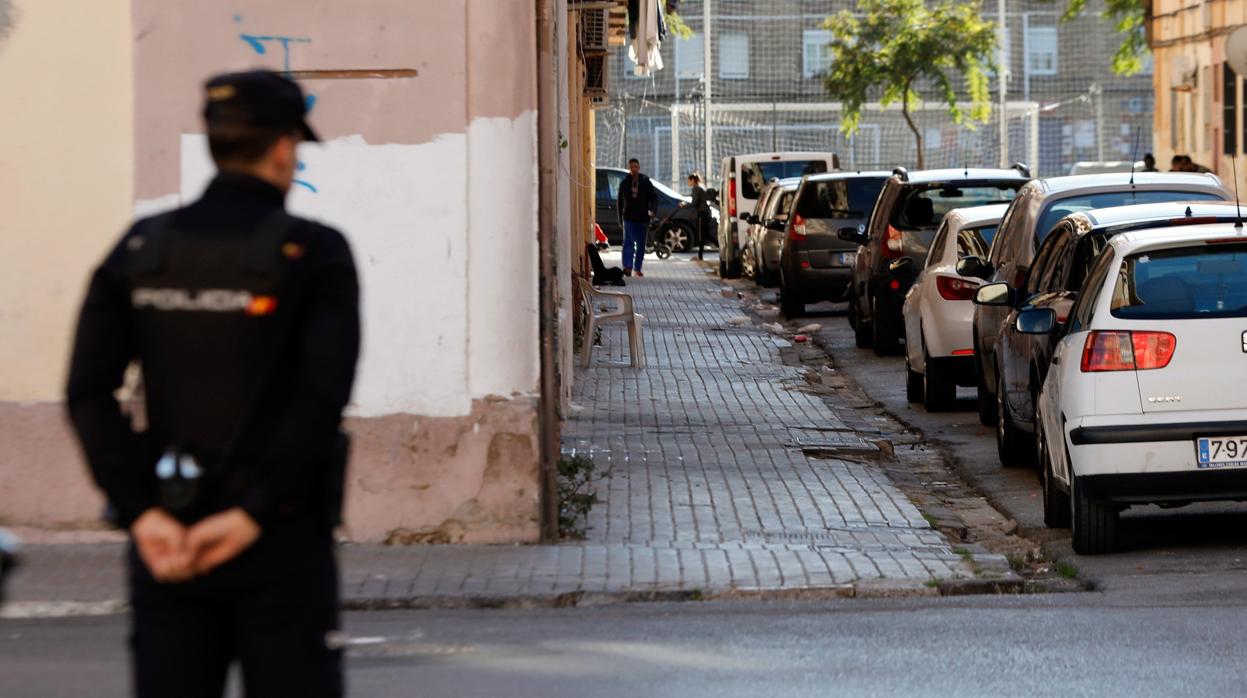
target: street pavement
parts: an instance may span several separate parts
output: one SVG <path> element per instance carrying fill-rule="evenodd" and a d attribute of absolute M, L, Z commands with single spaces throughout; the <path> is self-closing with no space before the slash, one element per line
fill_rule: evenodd
<path fill-rule="evenodd" d="M 1247 614 L 1241 595 L 1155 604 L 1150 598 L 1121 591 L 1074 594 L 834 600 L 818 602 L 725 602 L 634 604 L 565 609 L 383 611 L 347 614 L 346 627 L 351 636 L 346 669 L 350 695 L 360 698 L 402 696 L 459 697 L 708 696 L 957 696 L 995 698 L 1005 696 L 1075 698 L 1081 696 L 1241 696 L 1247 683 L 1247 666 L 1240 649 L 1247 644 Z M 0 622 L 0 694 L 8 698 L 119 697 L 127 695 L 124 616 Z"/>
<path fill-rule="evenodd" d="M 546 604 L 565 605 L 608 599 L 697 598 L 730 595 L 935 593 L 936 583 L 973 578 L 986 567 L 1009 568 L 1003 556 L 957 550 L 886 476 L 879 447 L 862 430 L 856 406 L 807 390 L 807 372 L 783 359 L 793 344 L 745 316 L 739 296 L 711 272 L 715 265 L 680 256 L 647 264 L 645 278 L 631 278 L 626 289 L 644 316 L 645 369 L 628 368 L 624 327 L 608 324 L 589 369 L 578 369 L 563 441 L 564 454 L 590 456 L 601 474 L 596 484 L 601 501 L 588 515 L 584 540 L 544 546 L 414 546 L 344 545 L 341 550 L 343 593 L 349 608 Z M 124 596 L 120 543 L 75 543 L 29 547 L 24 568 L 14 577 L 9 603 L 0 613 L 9 617 L 117 611 Z"/>

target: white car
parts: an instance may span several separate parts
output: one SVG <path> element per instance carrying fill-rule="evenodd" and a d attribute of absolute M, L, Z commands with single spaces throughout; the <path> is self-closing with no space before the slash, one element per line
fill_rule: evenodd
<path fill-rule="evenodd" d="M 997 204 L 978 207 L 953 209 L 946 214 L 934 238 L 923 266 L 906 296 L 903 305 L 906 340 L 907 399 L 912 402 L 924 402 L 929 410 L 935 411 L 950 408 L 956 399 L 956 386 L 975 386 L 973 339 L 973 297 L 981 282 L 978 278 L 962 276 L 956 269 L 958 260 L 970 256 L 980 257 L 987 252 L 996 228 L 1009 205 Z M 893 263 L 895 273 L 902 273 L 909 260 L 904 258 Z"/>
<path fill-rule="evenodd" d="M 1063 332 L 1038 398 L 1037 455 L 1043 473 L 1045 524 L 1055 527 L 1071 526 L 1074 551 L 1083 554 L 1110 553 L 1116 546 L 1120 510 L 1132 505 L 1154 503 L 1170 506 L 1209 500 L 1247 500 L 1247 232 L 1237 225 L 1222 223 L 1182 226 L 1117 235 L 1096 260 L 1063 328 L 1050 308 L 1026 310 L 1015 316 L 1017 330 L 1029 333 Z"/>

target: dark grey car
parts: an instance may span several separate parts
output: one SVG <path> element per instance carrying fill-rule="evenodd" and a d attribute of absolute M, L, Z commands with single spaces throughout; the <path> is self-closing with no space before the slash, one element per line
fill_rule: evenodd
<path fill-rule="evenodd" d="M 784 233 L 780 242 L 780 302 L 783 313 L 790 318 L 802 315 L 806 304 L 824 301 L 840 302 L 847 299 L 858 245 L 838 237 L 840 228 L 852 227 L 864 230 L 882 186 L 890 173 L 881 172 L 839 172 L 806 176 L 797 190 L 791 214 L 786 221 L 767 224 Z"/>

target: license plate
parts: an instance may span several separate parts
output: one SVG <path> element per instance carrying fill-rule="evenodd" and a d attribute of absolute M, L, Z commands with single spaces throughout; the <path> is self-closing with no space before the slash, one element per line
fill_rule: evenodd
<path fill-rule="evenodd" d="M 845 252 L 843 253 L 839 253 L 836 258 L 836 263 L 841 266 L 855 266 L 857 252 Z"/>
<path fill-rule="evenodd" d="M 1247 467 L 1247 436 L 1228 436 L 1226 437 L 1205 437 L 1196 439 L 1197 467 L 1202 468 Z"/>

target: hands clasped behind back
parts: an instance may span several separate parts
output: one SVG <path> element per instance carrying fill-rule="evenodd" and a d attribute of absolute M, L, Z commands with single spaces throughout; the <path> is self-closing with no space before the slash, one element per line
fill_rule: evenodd
<path fill-rule="evenodd" d="M 131 531 L 139 555 L 155 579 L 164 583 L 183 582 L 208 573 L 217 567 L 233 559 L 255 543 L 262 529 L 243 509 L 235 507 L 205 518 L 188 528 L 161 508 L 149 509 L 133 523 Z"/>

